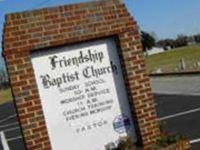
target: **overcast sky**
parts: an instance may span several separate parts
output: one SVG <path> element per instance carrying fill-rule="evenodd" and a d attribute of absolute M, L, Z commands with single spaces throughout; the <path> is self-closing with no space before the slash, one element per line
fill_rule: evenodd
<path fill-rule="evenodd" d="M 169 38 L 175 38 L 179 34 L 186 34 L 188 35 L 193 34 L 200 33 L 200 16 L 199 18 L 200 10 L 200 0 L 123 0 L 127 6 L 129 10 L 133 15 L 137 21 L 141 29 L 150 32 L 154 32 L 157 36 L 158 39 Z M 0 0 L 0 41 L 2 38 L 2 34 L 4 19 L 6 13 L 15 12 L 33 9 L 39 8 L 59 5 L 73 3 L 84 2 L 90 0 Z M 1 43 L 0 46 L 1 48 Z"/>

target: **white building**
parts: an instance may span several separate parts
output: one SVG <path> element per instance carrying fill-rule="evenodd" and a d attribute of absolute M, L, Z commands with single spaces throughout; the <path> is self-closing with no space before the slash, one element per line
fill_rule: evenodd
<path fill-rule="evenodd" d="M 163 48 L 155 47 L 154 47 L 151 49 L 146 51 L 145 54 L 147 55 L 151 55 L 161 53 L 165 51 Z"/>

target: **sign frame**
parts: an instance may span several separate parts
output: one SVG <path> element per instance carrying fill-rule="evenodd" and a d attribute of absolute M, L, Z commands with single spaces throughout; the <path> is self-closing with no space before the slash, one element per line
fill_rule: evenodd
<path fill-rule="evenodd" d="M 84 140 L 90 147 L 94 146 L 96 149 L 100 149 L 109 143 L 113 142 L 117 143 L 120 137 L 129 136 L 132 142 L 137 142 L 136 137 L 132 114 L 131 114 L 125 85 L 123 76 L 115 38 L 111 37 L 112 38 L 105 38 L 84 42 L 57 48 L 48 49 L 31 53 L 31 60 L 35 75 L 36 80 L 38 87 L 45 120 L 53 149 L 61 149 L 66 146 L 66 142 L 62 139 L 68 139 L 70 147 L 80 147 L 83 149 L 89 149 L 89 146 L 85 145 Z M 95 70 L 101 69 L 107 68 L 105 74 L 96 74 Z M 84 61 L 85 56 L 94 56 L 90 57 L 97 60 L 91 60 L 89 63 Z M 73 75 L 73 82 L 65 76 L 65 81 L 59 79 L 63 79 L 63 74 L 69 76 Z M 68 110 L 75 110 L 80 107 L 82 108 L 82 112 L 72 113 Z M 98 107 L 90 109 L 88 105 L 95 107 L 95 104 L 101 104 L 103 103 L 109 103 Z M 80 143 L 78 145 L 73 143 L 70 139 L 79 139 Z M 90 125 L 97 121 L 101 124 L 101 127 L 92 126 Z M 79 65 L 77 59 L 72 63 L 71 59 L 80 58 L 81 55 L 81 62 Z M 76 119 L 72 117 L 82 114 L 85 115 Z M 91 96 L 95 93 L 103 92 L 105 94 L 99 94 L 96 96 Z M 95 145 L 89 143 L 98 138 Z M 85 128 L 89 123 L 91 129 L 85 130 Z M 118 127 L 122 122 L 126 122 L 126 125 Z M 84 131 L 81 131 L 80 126 L 84 126 Z M 52 64 L 52 59 L 57 62 L 56 64 Z M 42 64 L 46 67 L 41 70 L 41 65 Z M 78 101 L 71 100 L 78 97 Z M 94 112 L 97 110 L 104 110 L 101 112 Z M 62 115 L 61 111 L 65 111 L 65 115 Z M 63 132 L 62 137 L 58 133 Z M 49 82 L 52 81 L 58 81 L 58 78 L 60 82 Z M 76 87 L 74 90 L 69 87 Z M 88 99 L 90 104 L 86 104 Z M 95 99 L 95 103 L 91 101 Z M 65 63 L 70 61 L 70 64 Z M 83 93 L 84 89 L 87 91 Z M 66 97 L 67 94 L 70 97 Z"/>

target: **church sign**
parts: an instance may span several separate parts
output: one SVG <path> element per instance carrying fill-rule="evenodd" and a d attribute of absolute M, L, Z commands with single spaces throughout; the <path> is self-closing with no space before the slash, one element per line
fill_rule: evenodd
<path fill-rule="evenodd" d="M 139 32 L 136 23 L 127 10 L 124 4 L 118 0 L 103 0 L 101 1 L 91 2 L 61 6 L 11 14 L 7 14 L 4 28 L 3 47 L 3 53 L 6 63 L 9 75 L 14 100 L 26 148 L 30 150 L 34 149 L 63 150 L 69 149 L 74 150 L 104 150 L 105 146 L 111 143 L 116 145 L 120 137 L 130 137 L 131 141 L 136 145 L 141 145 L 145 148 L 154 143 L 159 135 L 156 112 L 153 98 L 151 90 L 149 78 L 146 72 Z"/>
<path fill-rule="evenodd" d="M 91 42 L 83 43 L 65 47 L 33 53 L 32 58 L 32 62 L 36 78 L 44 113 L 46 123 L 53 149 L 62 149 L 67 146 L 75 150 L 86 149 L 103 149 L 106 144 L 117 141 L 122 136 L 132 136 L 132 139 L 135 140 L 135 133 L 132 119 L 129 107 L 122 73 L 115 43 L 113 39 L 104 39 Z M 41 70 L 41 63 L 44 66 Z M 75 141 L 80 141 L 78 145 Z M 66 143 L 67 140 L 70 143 Z"/>

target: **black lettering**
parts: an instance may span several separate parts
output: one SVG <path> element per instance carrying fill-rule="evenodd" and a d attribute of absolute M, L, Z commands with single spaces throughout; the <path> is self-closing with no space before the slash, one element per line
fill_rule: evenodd
<path fill-rule="evenodd" d="M 58 61 L 54 60 L 58 58 L 55 54 L 53 57 L 49 57 L 50 61 L 50 63 L 52 67 L 51 69 L 54 70 L 56 67 L 56 63 L 57 65 Z"/>

